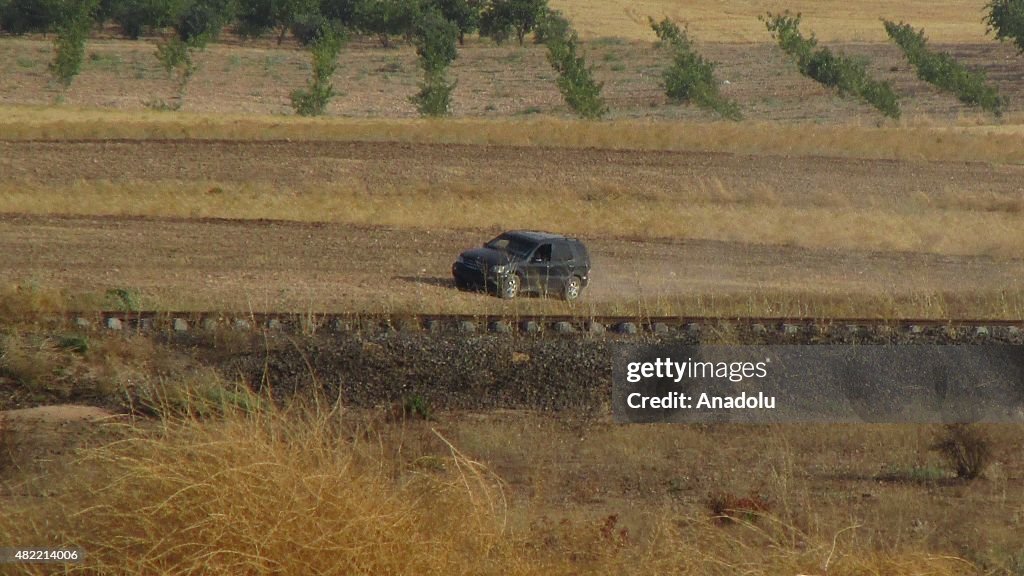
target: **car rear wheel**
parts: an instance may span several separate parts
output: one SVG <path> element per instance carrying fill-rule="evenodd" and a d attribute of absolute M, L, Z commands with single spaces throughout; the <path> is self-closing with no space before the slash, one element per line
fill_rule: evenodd
<path fill-rule="evenodd" d="M 511 274 L 502 280 L 498 287 L 498 296 L 504 299 L 513 299 L 518 295 L 521 287 L 521 278 L 516 274 Z"/>
<path fill-rule="evenodd" d="M 582 289 L 582 280 L 577 276 L 572 276 L 565 284 L 562 295 L 564 300 L 569 301 L 574 301 L 580 296 Z"/>

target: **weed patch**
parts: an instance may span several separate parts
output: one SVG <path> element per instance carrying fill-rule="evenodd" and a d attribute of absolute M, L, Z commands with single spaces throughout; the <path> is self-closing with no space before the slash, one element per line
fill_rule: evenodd
<path fill-rule="evenodd" d="M 937 438 L 932 448 L 940 454 L 959 479 L 972 480 L 982 476 L 992 461 L 992 441 L 983 430 L 975 425 L 963 424 L 953 424 L 945 427 L 943 431 Z"/>

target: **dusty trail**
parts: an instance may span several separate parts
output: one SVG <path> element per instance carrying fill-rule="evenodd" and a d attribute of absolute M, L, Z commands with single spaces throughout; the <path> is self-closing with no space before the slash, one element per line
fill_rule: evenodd
<path fill-rule="evenodd" d="M 460 293 L 453 288 L 448 275 L 452 259 L 462 249 L 482 242 L 481 232 L 442 230 L 428 232 L 322 224 L 252 221 L 7 216 L 0 218 L 0 266 L 7 282 L 30 284 L 70 291 L 101 292 L 124 286 L 156 299 L 161 307 L 190 309 L 218 306 L 236 310 L 332 310 L 502 312 L 515 305 L 564 312 L 564 303 L 532 298 L 510 304 L 491 297 Z M 1024 261 L 893 253 L 847 252 L 713 242 L 642 242 L 624 239 L 588 238 L 593 255 L 593 283 L 580 305 L 627 312 L 639 303 L 655 306 L 686 298 L 757 294 L 766 299 L 822 295 L 844 295 L 892 298 L 926 291 L 962 295 L 1013 289 L 1024 276 Z"/>

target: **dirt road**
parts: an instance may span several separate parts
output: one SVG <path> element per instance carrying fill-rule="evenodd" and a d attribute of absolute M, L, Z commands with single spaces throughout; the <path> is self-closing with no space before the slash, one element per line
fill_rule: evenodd
<path fill-rule="evenodd" d="M 96 294 L 120 287 L 135 290 L 161 307 L 185 309 L 224 308 L 238 310 L 401 310 L 481 312 L 567 310 L 562 302 L 532 299 L 507 303 L 491 297 L 457 292 L 450 282 L 449 267 L 457 252 L 486 240 L 476 231 L 421 231 L 287 222 L 6 216 L 0 219 L 0 268 L 8 282 Z M 960 298 L 1015 288 L 1024 276 L 1024 261 L 887 253 L 822 251 L 713 242 L 642 242 L 623 239 L 588 238 L 593 255 L 593 282 L 579 306 L 603 311 L 632 312 L 641 307 L 665 309 L 686 300 L 703 299 L 708 305 L 734 297 L 757 303 L 769 314 L 821 298 L 852 302 L 865 298 L 886 301 L 934 291 Z"/>

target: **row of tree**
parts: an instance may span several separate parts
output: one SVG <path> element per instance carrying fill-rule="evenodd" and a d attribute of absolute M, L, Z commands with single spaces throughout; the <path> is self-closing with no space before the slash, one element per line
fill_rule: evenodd
<path fill-rule="evenodd" d="M 128 38 L 173 28 L 187 41 L 194 35 L 215 36 L 223 27 L 231 25 L 240 34 L 251 38 L 273 33 L 281 43 L 290 32 L 304 45 L 314 41 L 324 27 L 332 26 L 378 37 L 386 47 L 396 35 L 412 39 L 425 15 L 438 11 L 457 27 L 460 43 L 467 34 L 476 32 L 501 42 L 514 36 L 520 42 L 540 24 L 547 10 L 546 0 L 0 0 L 0 31 L 13 34 L 57 32 L 72 20 L 79 21 L 85 5 L 94 26 L 114 22 Z M 985 21 L 997 38 L 1011 41 L 1024 52 L 1024 0 L 992 0 L 986 5 Z"/>
<path fill-rule="evenodd" d="M 378 38 L 386 48 L 396 36 L 412 40 L 421 27 L 422 20 L 438 13 L 455 26 L 461 44 L 467 34 L 478 32 L 499 42 L 515 37 L 521 44 L 547 11 L 547 0 L 0 0 L 0 31 L 12 34 L 56 32 L 87 5 L 93 25 L 116 24 L 126 38 L 135 38 L 172 29 L 187 43 L 197 36 L 213 37 L 228 25 L 244 37 L 258 37 L 271 34 L 281 43 L 290 33 L 300 42 L 308 45 L 317 39 L 325 28 L 343 29 Z"/>

